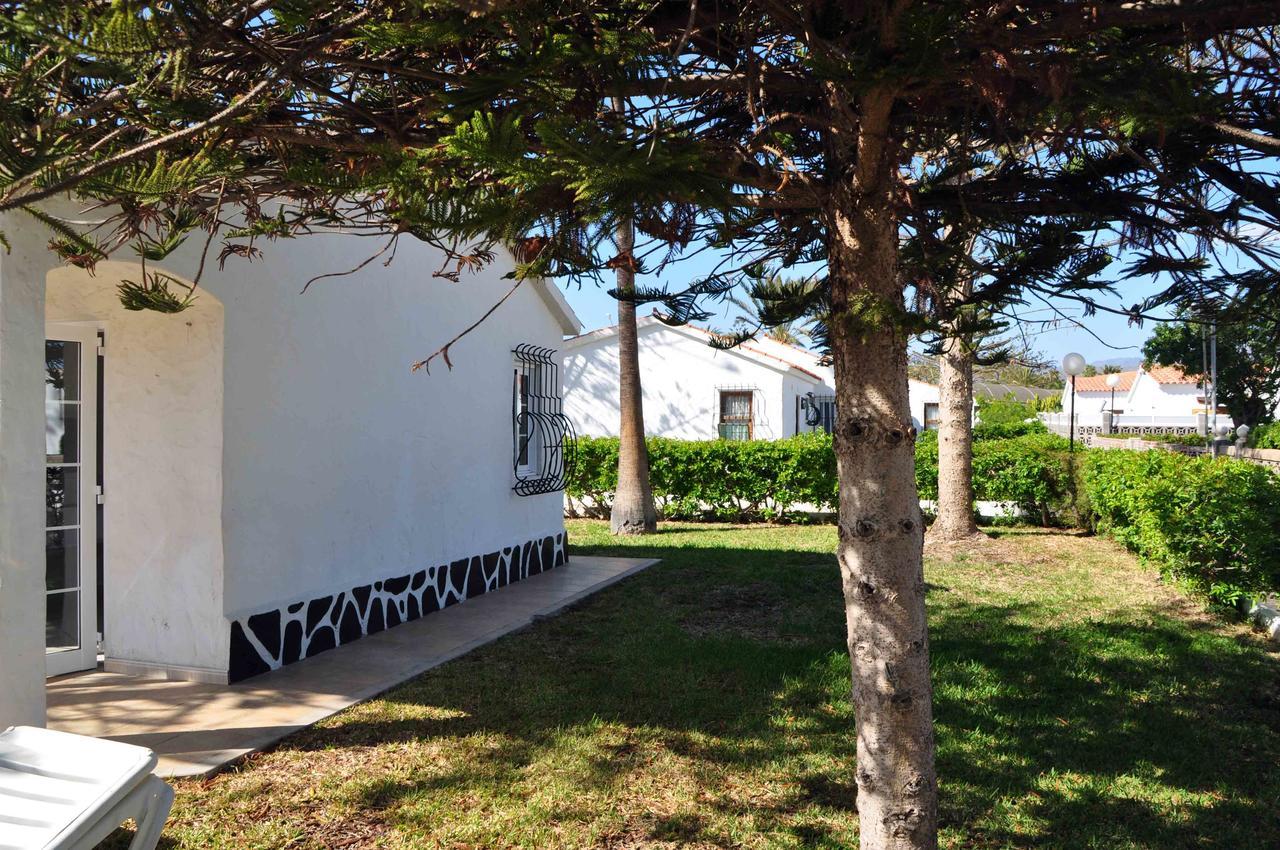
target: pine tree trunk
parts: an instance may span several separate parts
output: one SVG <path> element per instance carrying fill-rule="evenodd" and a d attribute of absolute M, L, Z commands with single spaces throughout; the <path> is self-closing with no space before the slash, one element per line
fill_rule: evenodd
<path fill-rule="evenodd" d="M 939 358 L 940 418 L 938 438 L 938 515 L 927 533 L 928 542 L 956 542 L 981 536 L 975 521 L 972 463 L 973 356 L 964 340 L 953 334 L 945 336 L 942 353 Z"/>
<path fill-rule="evenodd" d="M 893 214 L 894 154 L 884 149 L 891 99 L 879 100 L 868 94 L 863 103 L 856 174 L 849 187 L 837 187 L 826 215 L 833 314 L 830 325 L 838 407 L 835 447 L 839 480 L 839 561 L 843 586 L 857 728 L 857 804 L 861 850 L 934 850 L 937 846 L 937 793 L 923 566 L 923 525 L 914 476 L 914 432 L 909 409 L 906 333 L 893 322 L 903 296 L 897 268 L 897 229 Z"/>
<path fill-rule="evenodd" d="M 618 300 L 620 444 L 618 466 L 618 483 L 611 509 L 611 529 L 614 534 L 640 534 L 656 532 L 657 518 L 651 489 L 648 457 L 644 431 L 643 400 L 638 352 L 636 306 L 632 301 Z M 634 244 L 634 235 L 631 222 L 625 219 L 617 228 L 615 239 L 619 255 L 624 261 L 617 269 L 617 287 L 620 294 L 634 292 L 635 272 L 629 264 Z"/>

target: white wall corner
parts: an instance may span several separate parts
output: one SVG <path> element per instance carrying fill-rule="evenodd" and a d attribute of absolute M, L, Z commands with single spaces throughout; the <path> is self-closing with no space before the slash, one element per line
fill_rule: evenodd
<path fill-rule="evenodd" d="M 44 364 L 43 360 L 45 276 L 55 262 L 45 246 L 48 236 L 37 222 L 19 213 L 0 214 L 0 226 L 12 248 L 0 254 L 0 729 L 14 724 L 45 725 L 44 588 L 45 584 L 43 500 L 38 496 L 44 489 Z"/>

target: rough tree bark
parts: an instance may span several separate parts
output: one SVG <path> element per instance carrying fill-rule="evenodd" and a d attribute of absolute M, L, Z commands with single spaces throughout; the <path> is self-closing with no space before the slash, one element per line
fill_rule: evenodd
<path fill-rule="evenodd" d="M 836 380 L 838 418 L 835 445 L 839 479 L 838 552 L 845 604 L 857 733 L 857 806 L 862 850 L 934 850 L 937 845 L 937 797 L 923 567 L 923 522 L 914 480 L 914 440 L 908 397 L 906 333 L 894 322 L 895 308 L 901 306 L 902 292 L 897 273 L 897 229 L 893 213 L 894 156 L 886 141 L 893 96 L 873 92 L 864 95 L 859 114 L 857 159 L 849 182 L 836 187 L 826 216 L 833 301 L 831 338 Z"/>
<path fill-rule="evenodd" d="M 642 391 L 638 352 L 636 306 L 634 302 L 619 299 L 618 304 L 620 438 L 618 468 L 618 482 L 611 509 L 611 529 L 613 534 L 640 534 L 656 532 L 657 518 L 650 481 L 649 462 L 645 440 Z M 633 225 L 629 219 L 618 224 L 615 240 L 620 260 L 616 273 L 619 295 L 634 292 L 635 271 L 631 261 L 634 244 Z"/>
<path fill-rule="evenodd" d="M 966 341 L 956 332 L 955 321 L 944 323 L 944 343 L 939 359 L 940 413 L 938 440 L 938 491 L 937 516 L 927 533 L 928 542 L 956 542 L 981 537 L 974 514 L 974 490 L 972 476 L 973 355 Z"/>

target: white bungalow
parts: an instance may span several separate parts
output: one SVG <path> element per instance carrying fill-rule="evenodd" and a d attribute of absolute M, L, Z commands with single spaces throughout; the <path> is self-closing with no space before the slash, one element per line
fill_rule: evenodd
<path fill-rule="evenodd" d="M 443 259 L 425 243 L 405 239 L 395 264 L 372 263 L 354 275 L 322 281 L 300 297 L 303 282 L 318 274 L 353 268 L 372 249 L 357 235 L 317 235 L 267 244 L 261 261 L 210 263 L 192 306 L 176 315 L 122 309 L 116 287 L 141 275 L 134 262 L 103 262 L 92 272 L 59 264 L 47 248 L 51 234 L 31 218 L 17 212 L 0 217 L 11 250 L 0 255 L 0 725 L 44 722 L 45 677 L 103 665 L 109 671 L 223 683 L 280 667 L 565 562 L 566 556 L 558 464 L 558 373 L 550 352 L 581 326 L 559 291 L 543 282 L 529 282 L 452 350 L 453 368 L 411 373 L 410 366 L 477 319 L 509 290 L 503 261 L 459 285 L 431 275 Z M 192 240 L 162 266 L 179 281 L 194 277 L 200 240 Z"/>
<path fill-rule="evenodd" d="M 834 373 L 814 352 L 764 337 L 725 351 L 710 346 L 711 332 L 690 325 L 670 326 L 651 316 L 638 320 L 638 338 L 646 434 L 691 440 L 720 439 L 779 439 L 814 430 L 830 430 L 834 421 Z M 619 427 L 618 372 L 618 335 L 616 325 L 580 335 L 564 342 L 564 377 L 565 411 L 580 435 L 617 436 Z M 909 387 L 913 424 L 920 430 L 937 427 L 939 391 L 934 385 L 912 380 Z"/>
<path fill-rule="evenodd" d="M 1111 374 L 1101 374 L 1077 378 L 1075 387 L 1077 415 L 1098 414 L 1110 408 L 1118 415 L 1157 417 L 1192 417 L 1207 410 L 1203 389 L 1198 377 L 1187 374 L 1177 367 L 1155 366 L 1149 369 L 1143 368 L 1115 373 L 1115 387 L 1108 385 Z M 1069 409 L 1071 398 L 1071 382 L 1067 381 L 1063 390 L 1063 410 Z"/>
<path fill-rule="evenodd" d="M 1155 366 L 1115 373 L 1078 377 L 1075 382 L 1074 399 L 1077 428 L 1089 433 L 1101 429 L 1104 410 L 1114 413 L 1114 427 L 1122 431 L 1147 432 L 1178 430 L 1190 432 L 1197 427 L 1197 416 L 1211 413 L 1200 379 L 1174 367 Z M 1062 393 L 1062 414 L 1041 416 L 1052 425 L 1061 424 L 1064 428 L 1072 403 L 1072 385 L 1068 379 Z M 1220 403 L 1218 410 L 1220 423 L 1228 412 Z"/>

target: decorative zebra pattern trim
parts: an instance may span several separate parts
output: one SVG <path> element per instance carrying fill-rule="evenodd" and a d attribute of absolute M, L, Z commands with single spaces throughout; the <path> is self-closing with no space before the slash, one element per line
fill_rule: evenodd
<path fill-rule="evenodd" d="M 233 682 L 266 672 L 403 623 L 567 563 L 567 535 L 562 532 L 494 552 L 465 558 L 412 573 L 355 587 L 343 592 L 299 602 L 232 620 L 228 680 Z"/>

